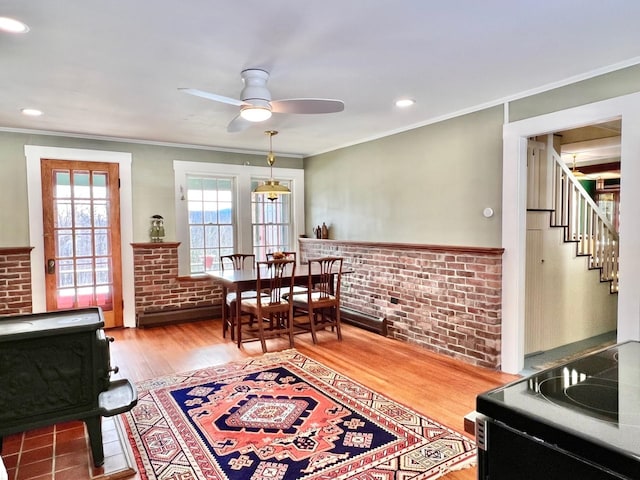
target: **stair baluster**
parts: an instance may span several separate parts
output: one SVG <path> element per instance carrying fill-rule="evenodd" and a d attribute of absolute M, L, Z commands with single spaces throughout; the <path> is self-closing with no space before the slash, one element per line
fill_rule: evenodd
<path fill-rule="evenodd" d="M 590 255 L 589 266 L 594 269 L 599 268 L 601 281 L 610 281 L 611 292 L 618 292 L 618 266 L 619 258 L 618 235 L 612 225 L 557 153 L 553 151 L 554 166 L 553 171 L 553 191 L 552 195 L 553 203 L 551 215 L 551 226 L 564 227 L 565 233 L 564 237 L 566 242 L 576 242 L 576 255 Z"/>

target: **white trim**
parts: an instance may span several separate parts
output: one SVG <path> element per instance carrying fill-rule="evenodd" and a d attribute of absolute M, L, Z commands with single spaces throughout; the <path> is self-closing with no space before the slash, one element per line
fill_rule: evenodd
<path fill-rule="evenodd" d="M 240 251 L 252 251 L 251 212 L 251 178 L 263 178 L 268 179 L 270 175 L 270 168 L 258 166 L 181 161 L 175 160 L 173 164 L 174 168 L 174 178 L 176 222 L 176 237 L 178 242 L 179 272 L 185 275 L 189 274 L 189 241 L 188 230 L 183 227 L 187 225 L 187 211 L 181 199 L 183 193 L 186 189 L 186 179 L 187 175 L 219 176 L 233 179 L 236 196 L 236 216 L 235 220 L 237 235 L 237 243 L 236 248 Z M 296 231 L 291 231 L 290 245 L 297 246 L 297 238 L 299 233 L 303 233 L 305 228 L 304 205 L 304 170 L 300 169 L 280 168 L 274 168 L 274 176 L 277 180 L 290 182 L 292 194 L 292 217 Z"/>
<path fill-rule="evenodd" d="M 30 135 L 41 135 L 80 139 L 85 139 L 119 143 L 137 144 L 186 149 L 214 151 L 266 156 L 268 152 L 261 150 L 242 149 L 217 146 L 210 146 L 194 144 L 188 144 L 120 137 L 113 137 L 91 134 L 85 134 L 43 130 L 4 127 L 0 127 L 0 132 L 27 134 Z M 278 157 L 297 158 L 303 158 L 302 154 L 276 152 Z"/>
<path fill-rule="evenodd" d="M 123 312 L 123 322 L 126 327 L 135 327 L 135 307 L 133 251 L 130 245 L 133 240 L 132 185 L 131 167 L 132 159 L 131 153 L 80 149 L 25 145 L 24 149 L 26 158 L 28 197 L 30 242 L 33 248 L 31 266 L 33 307 L 33 313 L 46 311 L 46 294 L 44 270 L 44 243 L 41 174 L 41 158 L 80 161 L 119 163 L 120 187 L 121 249 L 122 261 L 122 283 L 124 307 Z"/>
<path fill-rule="evenodd" d="M 511 373 L 518 373 L 524 367 L 524 322 L 526 235 L 526 145 L 528 137 L 546 134 L 614 119 L 622 117 L 621 154 L 621 195 L 627 208 L 621 213 L 620 232 L 620 288 L 618 296 L 618 341 L 640 340 L 640 256 L 637 252 L 640 244 L 640 223 L 631 206 L 640 204 L 640 190 L 637 186 L 640 179 L 640 134 L 640 93 L 627 95 L 511 123 L 503 126 L 503 204 L 502 233 L 505 252 L 503 258 L 502 343 L 502 370 Z"/>

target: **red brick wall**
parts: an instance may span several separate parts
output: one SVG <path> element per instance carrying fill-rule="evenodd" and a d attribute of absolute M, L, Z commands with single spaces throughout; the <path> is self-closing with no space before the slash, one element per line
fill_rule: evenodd
<path fill-rule="evenodd" d="M 351 268 L 354 272 L 343 276 L 341 298 L 344 306 L 375 317 L 387 317 L 389 336 L 478 365 L 493 368 L 500 367 L 502 279 L 502 249 L 395 244 L 306 239 L 300 241 L 301 260 L 328 255 L 345 257 L 345 268 Z"/>
<path fill-rule="evenodd" d="M 178 256 L 177 249 L 180 243 L 132 243 L 134 258 L 135 314 L 194 307 L 209 306 L 221 303 L 221 287 L 208 278 L 178 277 Z"/>
<path fill-rule="evenodd" d="M 20 248 L 0 248 L 0 316 L 27 314 L 32 312 L 31 264 L 31 257 L 30 253 L 33 247 L 22 247 Z"/>

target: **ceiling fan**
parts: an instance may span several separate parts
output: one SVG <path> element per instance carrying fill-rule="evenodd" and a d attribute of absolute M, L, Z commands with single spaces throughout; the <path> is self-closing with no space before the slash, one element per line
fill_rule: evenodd
<path fill-rule="evenodd" d="M 240 107 L 240 113 L 228 124 L 227 131 L 233 133 L 242 131 L 249 127 L 251 123 L 264 121 L 271 117 L 272 113 L 299 114 L 318 114 L 339 112 L 344 110 L 344 103 L 340 100 L 316 98 L 301 98 L 273 100 L 267 86 L 269 75 L 267 71 L 260 69 L 246 69 L 241 72 L 241 76 L 244 86 L 240 95 L 240 100 L 192 88 L 179 88 L 179 90 L 192 95 Z"/>

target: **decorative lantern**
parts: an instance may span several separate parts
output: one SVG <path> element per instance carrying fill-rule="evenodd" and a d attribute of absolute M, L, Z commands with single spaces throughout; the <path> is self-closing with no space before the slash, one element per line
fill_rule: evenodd
<path fill-rule="evenodd" d="M 152 243 L 157 243 L 162 242 L 165 235 L 164 220 L 162 216 L 156 214 L 151 217 L 150 238 Z"/>

